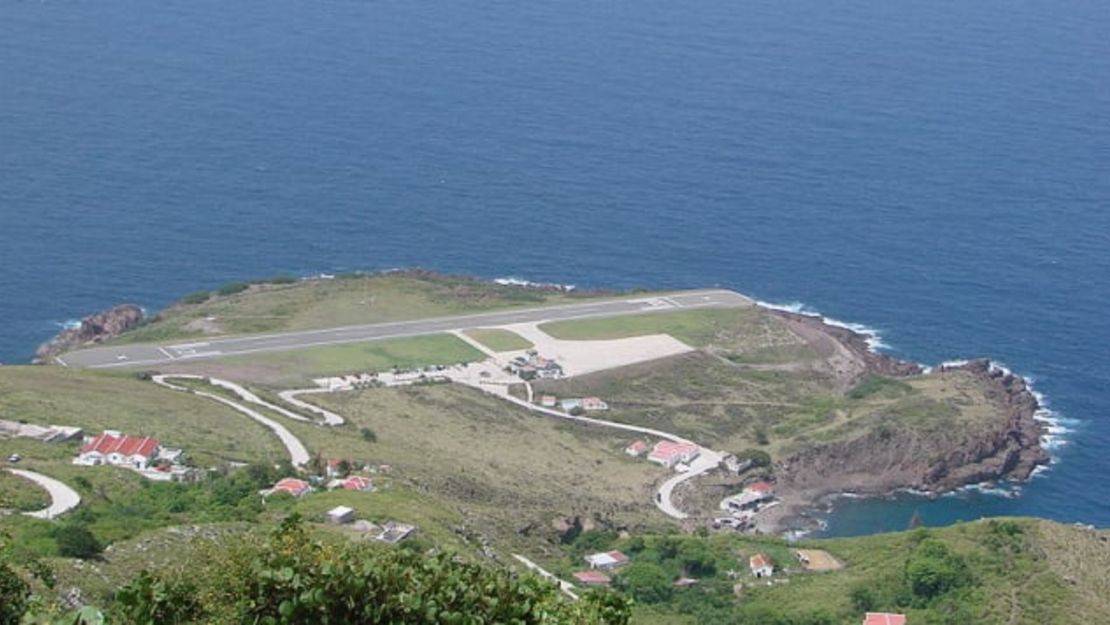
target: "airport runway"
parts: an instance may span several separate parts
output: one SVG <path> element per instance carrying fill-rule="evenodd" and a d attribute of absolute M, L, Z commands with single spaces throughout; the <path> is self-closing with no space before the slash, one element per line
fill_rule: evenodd
<path fill-rule="evenodd" d="M 272 351 L 282 351 L 308 347 L 389 339 L 519 323 L 538 322 L 703 308 L 727 308 L 753 305 L 751 300 L 730 290 L 697 290 L 658 296 L 646 296 L 527 309 L 514 309 L 467 315 L 281 333 L 155 344 L 139 344 L 98 347 L 66 353 L 57 359 L 64 366 L 88 368 L 148 367 L 178 362 Z"/>

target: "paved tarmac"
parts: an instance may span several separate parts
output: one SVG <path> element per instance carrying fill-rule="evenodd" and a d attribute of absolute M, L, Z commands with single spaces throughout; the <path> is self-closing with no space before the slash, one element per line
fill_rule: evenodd
<path fill-rule="evenodd" d="M 94 368 L 149 367 L 171 363 L 272 351 L 282 351 L 308 347 L 380 340 L 529 322 L 539 322 L 704 308 L 728 308 L 752 305 L 752 300 L 730 290 L 697 290 L 658 296 L 646 296 L 527 309 L 518 309 L 458 316 L 303 331 L 157 344 L 144 344 L 105 346 L 66 353 L 57 359 L 60 364 L 71 367 Z"/>

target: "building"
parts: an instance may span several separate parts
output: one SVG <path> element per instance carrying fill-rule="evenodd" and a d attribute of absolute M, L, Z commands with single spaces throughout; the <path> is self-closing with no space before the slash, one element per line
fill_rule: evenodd
<path fill-rule="evenodd" d="M 586 561 L 592 569 L 611 570 L 627 564 L 629 560 L 627 556 L 619 551 L 613 551 L 596 553 L 585 556 Z"/>
<path fill-rule="evenodd" d="M 150 437 L 139 437 L 122 434 L 116 431 L 106 431 L 86 442 L 73 462 L 77 464 L 94 466 L 107 464 L 145 470 L 161 449 L 159 441 Z"/>
<path fill-rule="evenodd" d="M 752 575 L 758 578 L 768 578 L 772 577 L 774 568 L 771 559 L 764 554 L 759 553 L 750 557 L 749 564 Z"/>
<path fill-rule="evenodd" d="M 276 483 L 273 487 L 262 492 L 263 496 L 269 496 L 281 493 L 285 493 L 298 498 L 303 496 L 312 491 L 311 485 L 306 481 L 294 478 L 283 478 Z"/>
<path fill-rule="evenodd" d="M 697 458 L 700 454 L 700 449 L 695 443 L 681 443 L 670 441 L 660 441 L 656 445 L 648 457 L 649 460 L 670 468 L 674 467 L 680 463 L 688 463 Z"/>
<path fill-rule="evenodd" d="M 773 488 L 767 482 L 759 481 L 749 485 L 740 493 L 729 497 L 723 500 L 720 505 L 720 509 L 736 511 L 752 509 L 757 508 L 762 503 L 773 498 Z"/>
<path fill-rule="evenodd" d="M 383 524 L 381 532 L 375 536 L 374 539 L 391 544 L 395 544 L 403 540 L 417 530 L 416 526 L 390 521 Z"/>
<path fill-rule="evenodd" d="M 362 476 L 350 476 L 340 482 L 339 487 L 340 487 L 346 490 L 362 492 L 369 492 L 375 490 L 370 479 Z"/>
<path fill-rule="evenodd" d="M 639 457 L 645 454 L 649 449 L 648 444 L 642 440 L 636 440 L 628 445 L 623 451 L 628 455 L 634 457 Z"/>
<path fill-rule="evenodd" d="M 581 400 L 582 408 L 587 411 L 601 411 L 608 410 L 608 406 L 606 402 L 597 397 L 586 397 Z"/>
<path fill-rule="evenodd" d="M 562 410 L 568 413 L 574 412 L 583 408 L 582 402 L 580 399 L 572 398 L 564 399 L 559 403 Z"/>
<path fill-rule="evenodd" d="M 607 575 L 597 570 L 586 570 L 577 572 L 573 574 L 573 578 L 579 583 L 585 586 L 609 586 L 611 582 L 611 578 Z"/>
<path fill-rule="evenodd" d="M 508 363 L 507 370 L 525 380 L 530 380 L 538 378 L 555 378 L 562 377 L 563 373 L 562 367 L 553 359 L 544 358 L 534 351 L 530 351 L 524 356 L 519 356 Z"/>
<path fill-rule="evenodd" d="M 350 523 L 355 519 L 355 511 L 349 507 L 343 506 L 339 506 L 327 512 L 325 516 L 328 523 L 339 525 Z"/>
<path fill-rule="evenodd" d="M 903 614 L 885 613 L 870 613 L 866 613 L 863 625 L 906 625 L 907 621 L 907 617 Z"/>
<path fill-rule="evenodd" d="M 540 402 L 542 407 L 553 408 L 557 405 L 557 398 L 552 395 L 543 395 Z"/>

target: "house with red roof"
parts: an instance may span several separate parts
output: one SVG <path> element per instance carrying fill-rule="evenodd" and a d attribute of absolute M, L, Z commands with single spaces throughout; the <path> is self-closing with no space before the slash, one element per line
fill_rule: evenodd
<path fill-rule="evenodd" d="M 304 496 L 313 490 L 311 485 L 306 481 L 295 478 L 286 477 L 278 481 L 272 488 L 262 491 L 263 496 L 270 496 L 281 493 L 285 493 L 297 498 Z"/>
<path fill-rule="evenodd" d="M 587 411 L 603 411 L 608 410 L 608 404 L 599 398 L 590 396 L 582 398 L 581 403 L 582 408 Z"/>
<path fill-rule="evenodd" d="M 340 484 L 340 487 L 346 490 L 364 492 L 368 492 L 374 490 L 373 484 L 369 478 L 361 476 L 353 475 L 343 480 Z"/>
<path fill-rule="evenodd" d="M 611 578 L 607 575 L 597 570 L 586 570 L 577 572 L 573 574 L 573 578 L 579 583 L 586 586 L 609 586 L 611 582 Z"/>
<path fill-rule="evenodd" d="M 648 444 L 642 440 L 636 440 L 628 445 L 623 451 L 628 455 L 634 457 L 639 457 L 645 454 L 649 449 Z"/>
<path fill-rule="evenodd" d="M 907 621 L 907 617 L 903 614 L 885 613 L 870 613 L 866 613 L 863 625 L 906 625 Z"/>
<path fill-rule="evenodd" d="M 767 578 L 772 577 L 774 568 L 772 560 L 765 554 L 759 553 L 750 557 L 749 564 L 752 575 L 758 578 Z"/>
<path fill-rule="evenodd" d="M 125 435 L 117 431 L 108 430 L 90 439 L 80 448 L 78 456 L 73 460 L 74 464 L 93 466 L 106 464 L 138 469 L 146 469 L 158 454 L 161 448 L 160 442 L 155 438 Z"/>
<path fill-rule="evenodd" d="M 693 443 L 686 442 L 682 443 L 671 441 L 659 441 L 648 456 L 649 460 L 667 467 L 671 468 L 680 463 L 688 463 L 697 458 L 700 454 L 700 447 Z"/>

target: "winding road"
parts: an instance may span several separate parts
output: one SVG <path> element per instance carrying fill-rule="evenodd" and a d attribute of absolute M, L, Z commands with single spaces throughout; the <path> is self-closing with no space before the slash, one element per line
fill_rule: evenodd
<path fill-rule="evenodd" d="M 31 512 L 25 512 L 24 514 L 31 517 L 47 520 L 53 519 L 71 510 L 79 505 L 81 500 L 80 495 L 73 489 L 64 483 L 45 475 L 27 470 L 8 468 L 6 471 L 34 482 L 46 490 L 52 498 L 51 505 L 42 510 Z"/>
<path fill-rule="evenodd" d="M 167 380 L 174 379 L 183 379 L 209 381 L 215 385 L 232 390 L 230 386 L 238 386 L 220 379 L 221 385 L 217 381 L 202 376 L 189 374 L 153 375 L 152 380 L 157 384 L 177 391 L 188 392 L 217 401 L 245 415 L 267 427 L 276 434 L 289 453 L 292 464 L 296 467 L 304 467 L 310 460 L 310 456 L 303 443 L 281 424 L 247 407 L 215 394 L 191 389 L 173 384 Z M 308 420 L 298 414 L 299 420 Z M 269 404 L 259 399 L 263 406 Z M 251 395 L 246 389 L 241 389 Z"/>

